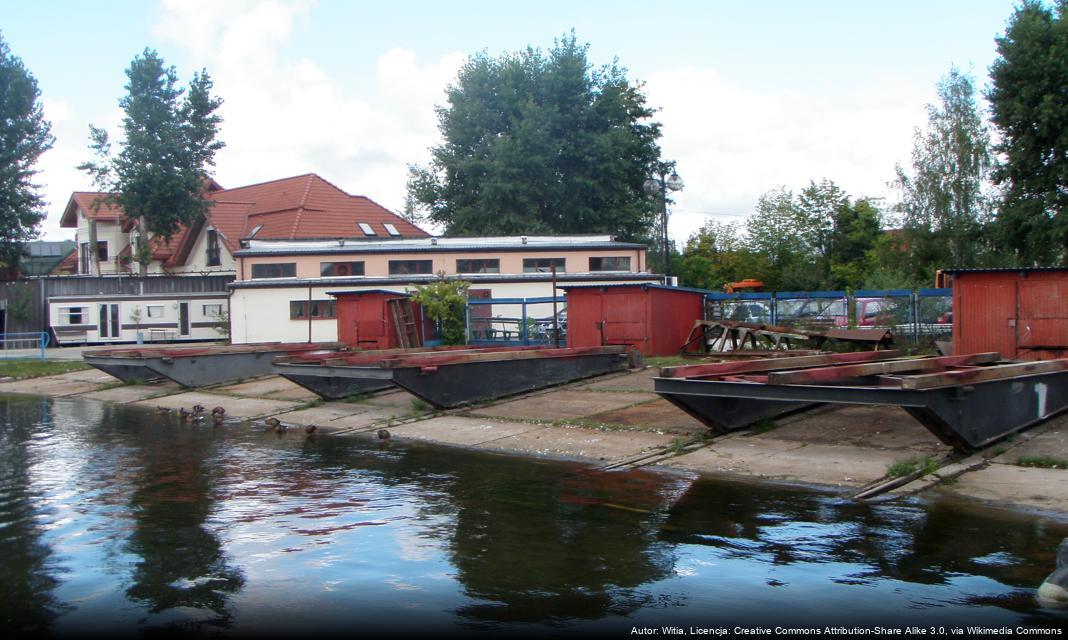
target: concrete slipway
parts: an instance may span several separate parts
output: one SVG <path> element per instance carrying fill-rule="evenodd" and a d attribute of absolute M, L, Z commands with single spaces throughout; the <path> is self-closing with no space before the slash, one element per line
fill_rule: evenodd
<path fill-rule="evenodd" d="M 317 424 L 317 437 L 377 437 L 378 429 L 387 429 L 395 441 L 422 441 L 509 454 L 577 459 L 611 470 L 651 464 L 665 469 L 739 479 L 812 485 L 818 489 L 850 495 L 883 477 L 893 462 L 919 457 L 945 458 L 952 452 L 900 408 L 862 406 L 826 408 L 783 418 L 759 431 L 737 432 L 708 441 L 705 427 L 652 392 L 655 367 L 575 383 L 496 402 L 445 412 L 435 412 L 406 392 L 392 391 L 347 402 L 322 402 L 315 395 L 277 376 L 187 392 L 172 382 L 127 386 L 97 369 L 46 377 L 0 383 L 0 393 L 21 393 L 60 397 L 79 397 L 144 407 L 146 411 L 199 405 L 226 408 L 226 426 L 235 428 L 248 423 L 263 429 L 262 419 L 272 416 L 291 426 Z M 964 498 L 1068 519 L 1068 470 L 1025 467 L 1016 464 L 1021 457 L 1040 456 L 1068 459 L 1068 414 L 1017 435 L 979 455 L 945 464 L 939 471 L 897 489 L 895 493 Z M 303 428 L 293 428 L 276 437 L 306 438 Z"/>

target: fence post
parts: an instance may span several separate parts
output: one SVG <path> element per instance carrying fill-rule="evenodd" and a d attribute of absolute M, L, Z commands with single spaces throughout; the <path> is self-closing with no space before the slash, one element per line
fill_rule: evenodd
<path fill-rule="evenodd" d="M 48 335 L 47 332 L 41 332 L 39 340 L 40 348 L 40 360 L 45 361 L 45 350 L 48 339 Z"/>
<path fill-rule="evenodd" d="M 525 346 L 529 344 L 528 340 L 527 317 L 527 301 L 524 297 L 521 306 L 521 315 L 520 338 L 523 345 Z"/>

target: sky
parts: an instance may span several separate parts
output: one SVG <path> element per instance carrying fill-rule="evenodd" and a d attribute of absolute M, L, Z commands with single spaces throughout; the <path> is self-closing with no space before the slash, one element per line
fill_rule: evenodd
<path fill-rule="evenodd" d="M 436 2 L 329 0 L 69 0 L 12 0 L 0 4 L 0 34 L 37 79 L 56 143 L 39 161 L 37 179 L 48 202 L 44 239 L 74 238 L 74 230 L 59 227 L 61 213 L 73 190 L 94 190 L 89 178 L 74 167 L 89 159 L 89 124 L 118 132 L 126 67 L 145 47 L 156 49 L 185 85 L 198 69 L 207 69 L 214 82 L 214 93 L 224 100 L 220 138 L 227 146 L 217 155 L 214 178 L 226 188 L 314 172 L 353 194 L 364 195 L 398 213 L 403 207 L 408 164 L 427 164 L 430 148 L 440 142 L 435 106 L 445 104 L 445 90 L 468 55 L 551 47 L 554 39 L 573 29 L 596 67 L 618 59 L 632 81 L 640 83 L 663 128 L 662 158 L 674 161 L 686 187 L 675 195 L 668 229 L 680 245 L 706 221 L 746 221 L 761 194 L 779 186 L 795 191 L 828 177 L 852 196 L 894 198 L 888 186 L 897 163 L 908 165 L 915 128 L 926 125 L 926 105 L 937 101 L 936 84 L 955 64 L 985 88 L 997 43 L 1016 4 L 1011 0 L 897 0 L 893 2 L 810 0 L 632 2 L 628 1 Z"/>

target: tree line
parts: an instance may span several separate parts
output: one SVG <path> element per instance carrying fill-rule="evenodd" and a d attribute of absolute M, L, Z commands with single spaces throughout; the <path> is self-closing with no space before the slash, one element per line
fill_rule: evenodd
<path fill-rule="evenodd" d="M 745 223 L 709 222 L 679 250 L 658 242 L 659 194 L 646 190 L 646 179 L 674 162 L 661 156 L 661 128 L 640 84 L 617 61 L 595 68 L 573 31 L 556 40 L 548 51 L 531 48 L 494 57 L 483 51 L 470 57 L 445 93 L 447 103 L 437 108 L 442 143 L 431 148 L 428 163 L 410 165 L 404 216 L 437 224 L 449 235 L 604 233 L 651 245 L 650 265 L 666 253 L 683 284 L 711 288 L 752 276 L 777 289 L 908 286 L 929 284 L 937 267 L 1068 265 L 1068 25 L 1068 0 L 1023 0 L 996 41 L 998 53 L 985 94 L 980 97 L 971 76 L 954 68 L 938 83 L 938 103 L 929 106 L 927 126 L 915 130 L 911 160 L 895 168 L 891 203 L 846 193 L 830 178 L 819 178 L 796 191 L 777 186 L 762 195 Z M 135 220 L 142 236 L 167 236 L 205 214 L 202 190 L 218 149 L 219 105 L 206 70 L 196 73 L 187 88 L 179 87 L 175 70 L 147 48 L 128 67 L 122 138 L 116 151 L 103 129 L 91 128 L 92 159 L 79 166 Z M 33 164 L 53 143 L 35 79 L 0 39 L 0 261 L 10 266 L 45 216 Z M 146 246 L 135 257 L 144 264 Z"/>

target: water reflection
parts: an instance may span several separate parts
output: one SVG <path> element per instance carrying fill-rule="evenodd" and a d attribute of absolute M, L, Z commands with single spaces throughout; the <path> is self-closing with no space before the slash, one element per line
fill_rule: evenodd
<path fill-rule="evenodd" d="M 723 621 L 819 620 L 832 606 L 855 619 L 939 615 L 996 622 L 1057 622 L 1036 607 L 1030 596 L 1054 563 L 1054 549 L 1068 529 L 1039 519 L 994 517 L 949 503 L 859 504 L 801 490 L 708 481 L 651 472 L 593 473 L 581 465 L 518 459 L 422 445 L 297 433 L 282 436 L 242 423 L 192 425 L 140 409 L 81 401 L 0 401 L 0 573 L 2 630 L 102 633 L 168 631 L 246 635 L 315 632 L 333 635 L 359 630 L 510 631 L 540 629 L 612 631 L 639 624 Z"/>
<path fill-rule="evenodd" d="M 168 429 L 157 429 L 148 424 L 137 431 L 138 437 L 129 454 L 139 470 L 130 480 L 133 489 L 128 499 L 133 525 L 124 551 L 139 558 L 132 572 L 126 594 L 130 599 L 146 602 L 152 615 L 180 607 L 209 611 L 216 615 L 203 620 L 217 626 L 226 626 L 232 615 L 227 606 L 229 596 L 242 588 L 245 578 L 240 570 L 231 566 L 217 535 L 206 526 L 214 505 L 212 495 L 216 471 L 211 464 L 211 453 L 215 446 L 214 438 L 205 437 L 202 429 L 175 423 Z"/>
<path fill-rule="evenodd" d="M 43 538 L 45 533 L 42 518 L 47 513 L 40 505 L 40 496 L 34 489 L 31 474 L 37 456 L 34 445 L 34 432 L 45 432 L 52 428 L 48 401 L 24 398 L 21 402 L 0 403 L 0 519 L 0 557 L 4 559 L 0 577 L 0 627 L 20 633 L 40 633 L 47 629 L 55 618 L 69 607 L 58 601 L 54 591 L 58 583 L 59 569 L 48 545 Z"/>

